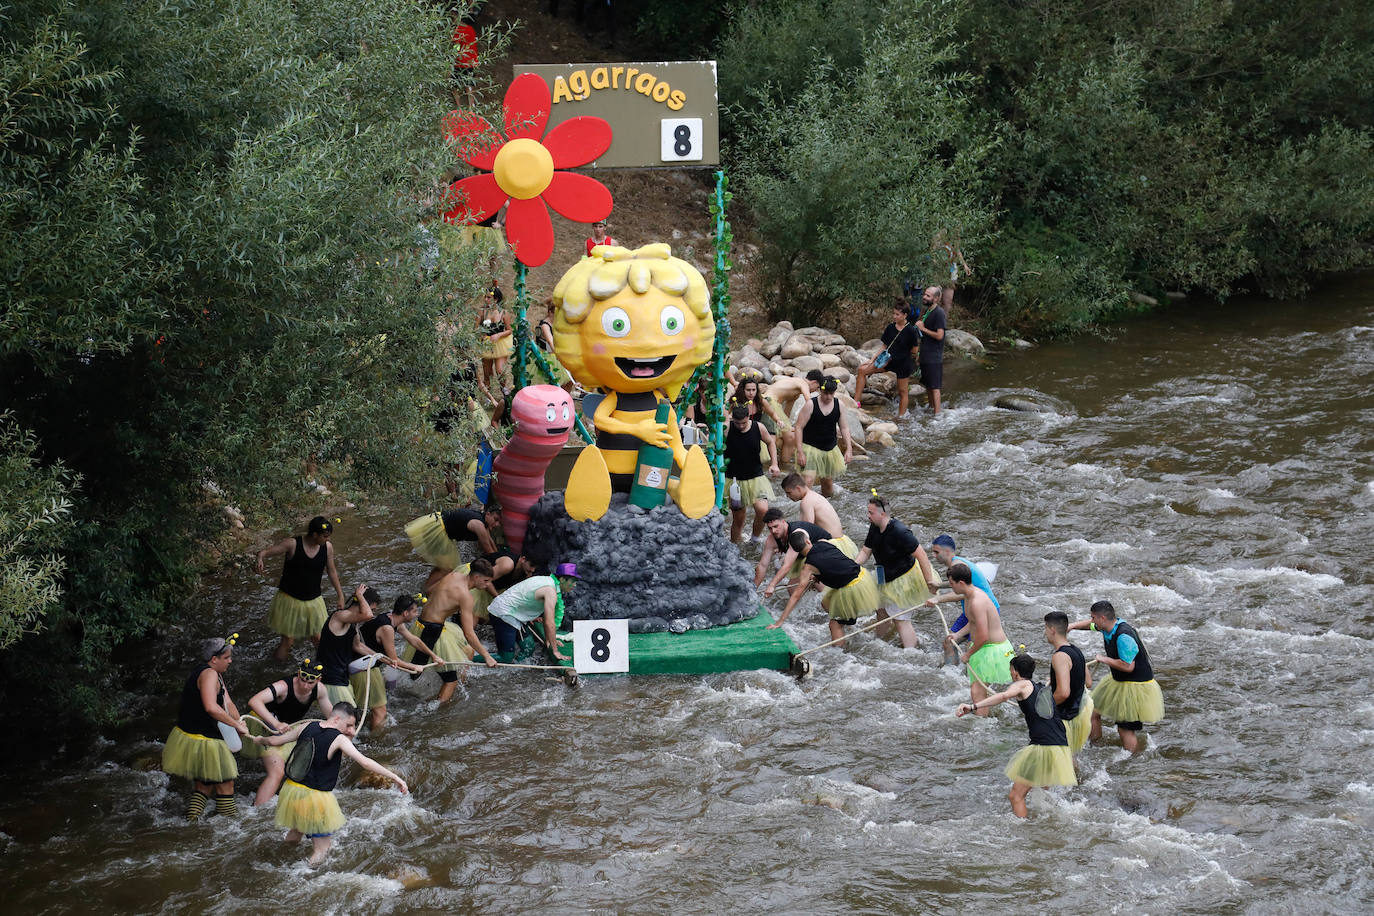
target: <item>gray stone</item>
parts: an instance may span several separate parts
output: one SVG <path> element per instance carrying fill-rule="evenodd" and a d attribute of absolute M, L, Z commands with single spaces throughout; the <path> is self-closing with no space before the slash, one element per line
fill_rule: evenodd
<path fill-rule="evenodd" d="M 864 365 L 869 361 L 865 356 L 852 348 L 846 348 L 840 355 L 842 364 L 847 368 L 851 370 L 855 370 Z"/>
<path fill-rule="evenodd" d="M 819 338 L 833 333 L 827 329 L 813 326 L 804 328 L 796 329 L 795 333 L 814 338 Z"/>
<path fill-rule="evenodd" d="M 808 372 L 814 370 L 819 370 L 823 368 L 820 360 L 816 357 L 809 355 L 803 355 L 791 360 L 791 365 L 803 375 Z"/>
<path fill-rule="evenodd" d="M 881 340 L 876 338 L 865 341 L 858 349 L 861 351 L 871 354 L 875 353 L 884 349 L 885 345 Z"/>
<path fill-rule="evenodd" d="M 975 336 L 968 332 L 956 329 L 946 329 L 945 342 L 947 348 L 952 348 L 967 355 L 980 356 L 985 353 L 985 348 L 982 342 Z"/>
<path fill-rule="evenodd" d="M 867 428 L 869 432 L 876 431 L 885 432 L 891 435 L 897 434 L 898 428 L 895 423 L 888 421 L 878 421 L 874 420 Z"/>
<path fill-rule="evenodd" d="M 814 344 L 812 339 L 799 333 L 793 333 L 783 345 L 778 355 L 785 359 L 793 359 L 803 356 L 808 356 L 813 352 Z"/>
<path fill-rule="evenodd" d="M 872 445 L 878 445 L 887 448 L 891 447 L 895 445 L 895 441 L 892 435 L 885 431 L 870 428 L 866 433 L 865 437 L 865 441 Z"/>
<path fill-rule="evenodd" d="M 995 406 L 1004 409 L 1023 412 L 1044 413 L 1055 413 L 1054 408 L 1050 405 L 1041 402 L 1033 396 L 1027 395 L 1004 395 L 998 397 L 994 402 Z"/>
<path fill-rule="evenodd" d="M 820 346 L 819 353 L 833 354 L 838 355 L 850 349 L 848 345 L 842 343 L 840 344 L 827 344 Z"/>
<path fill-rule="evenodd" d="M 831 332 L 819 336 L 817 339 L 822 345 L 829 346 L 842 346 L 847 345 L 845 338 L 841 335 Z"/>
<path fill-rule="evenodd" d="M 877 393 L 866 387 L 866 388 L 860 400 L 862 404 L 873 406 L 884 406 L 888 404 L 890 399 L 882 395 Z"/>
<path fill-rule="evenodd" d="M 890 373 L 878 373 L 867 378 L 865 385 L 865 391 L 873 391 L 885 397 L 891 397 L 896 391 L 896 378 Z"/>
<path fill-rule="evenodd" d="M 1035 345 L 1029 341 L 1020 338 L 1016 338 L 1013 343 L 1013 346 L 1017 349 L 1029 349 L 1034 347 Z"/>
<path fill-rule="evenodd" d="M 815 357 L 819 360 L 823 369 L 827 370 L 832 369 L 841 365 L 841 360 L 839 356 L 835 354 L 822 352 Z"/>

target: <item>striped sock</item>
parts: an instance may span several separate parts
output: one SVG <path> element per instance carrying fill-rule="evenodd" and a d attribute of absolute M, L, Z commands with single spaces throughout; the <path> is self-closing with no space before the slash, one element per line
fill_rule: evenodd
<path fill-rule="evenodd" d="M 197 790 L 191 794 L 188 804 L 187 815 L 188 820 L 194 821 L 199 819 L 202 815 L 209 800 L 209 796 Z"/>
<path fill-rule="evenodd" d="M 231 793 L 224 795 L 215 795 L 215 813 L 219 815 L 237 815 L 237 805 L 236 796 Z"/>

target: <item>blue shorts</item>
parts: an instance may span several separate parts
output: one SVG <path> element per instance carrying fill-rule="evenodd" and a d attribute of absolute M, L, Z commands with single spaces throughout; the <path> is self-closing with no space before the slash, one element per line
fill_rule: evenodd
<path fill-rule="evenodd" d="M 953 633 L 958 631 L 964 627 L 969 623 L 966 613 L 961 612 L 959 616 L 950 627 L 950 632 Z"/>

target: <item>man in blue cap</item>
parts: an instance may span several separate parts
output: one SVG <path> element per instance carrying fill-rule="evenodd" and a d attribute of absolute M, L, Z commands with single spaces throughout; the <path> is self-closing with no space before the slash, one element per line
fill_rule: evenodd
<path fill-rule="evenodd" d="M 499 620 L 512 635 L 533 622 L 540 621 L 544 640 L 553 658 L 563 662 L 569 658 L 559 651 L 557 629 L 561 625 L 565 610 L 563 595 L 565 584 L 578 579 L 576 564 L 563 563 L 556 566 L 554 576 L 533 575 L 514 584 L 492 601 L 488 611 L 494 623 Z M 513 638 L 503 646 L 502 633 L 498 628 L 498 657 L 513 656 L 515 647 Z"/>
<path fill-rule="evenodd" d="M 1000 616 L 1000 604 L 993 593 L 989 580 L 977 564 L 956 554 L 956 541 L 950 536 L 942 533 L 931 542 L 932 551 L 942 566 L 948 569 L 957 564 L 964 564 L 969 568 L 972 578 L 972 585 L 985 593 Z M 958 658 L 958 644 L 970 638 L 970 625 L 964 607 L 964 602 L 957 593 L 939 596 L 938 602 L 960 601 L 961 613 L 950 626 L 950 634 L 944 639 L 945 664 L 955 664 Z"/>

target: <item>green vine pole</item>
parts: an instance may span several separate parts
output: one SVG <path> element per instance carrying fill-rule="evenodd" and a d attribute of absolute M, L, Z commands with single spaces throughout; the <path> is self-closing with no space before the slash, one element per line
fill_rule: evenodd
<path fill-rule="evenodd" d="M 726 208 L 731 196 L 727 189 L 728 181 L 725 171 L 721 169 L 715 173 L 716 179 L 715 192 L 709 205 L 714 224 L 715 258 L 714 263 L 712 305 L 715 324 L 715 338 L 711 366 L 713 384 L 706 408 L 710 432 L 709 448 L 707 456 L 713 469 L 719 507 L 724 511 L 729 503 L 724 484 L 725 391 L 726 361 L 730 340 L 728 313 L 730 300 L 729 279 L 732 233 L 726 217 Z"/>

